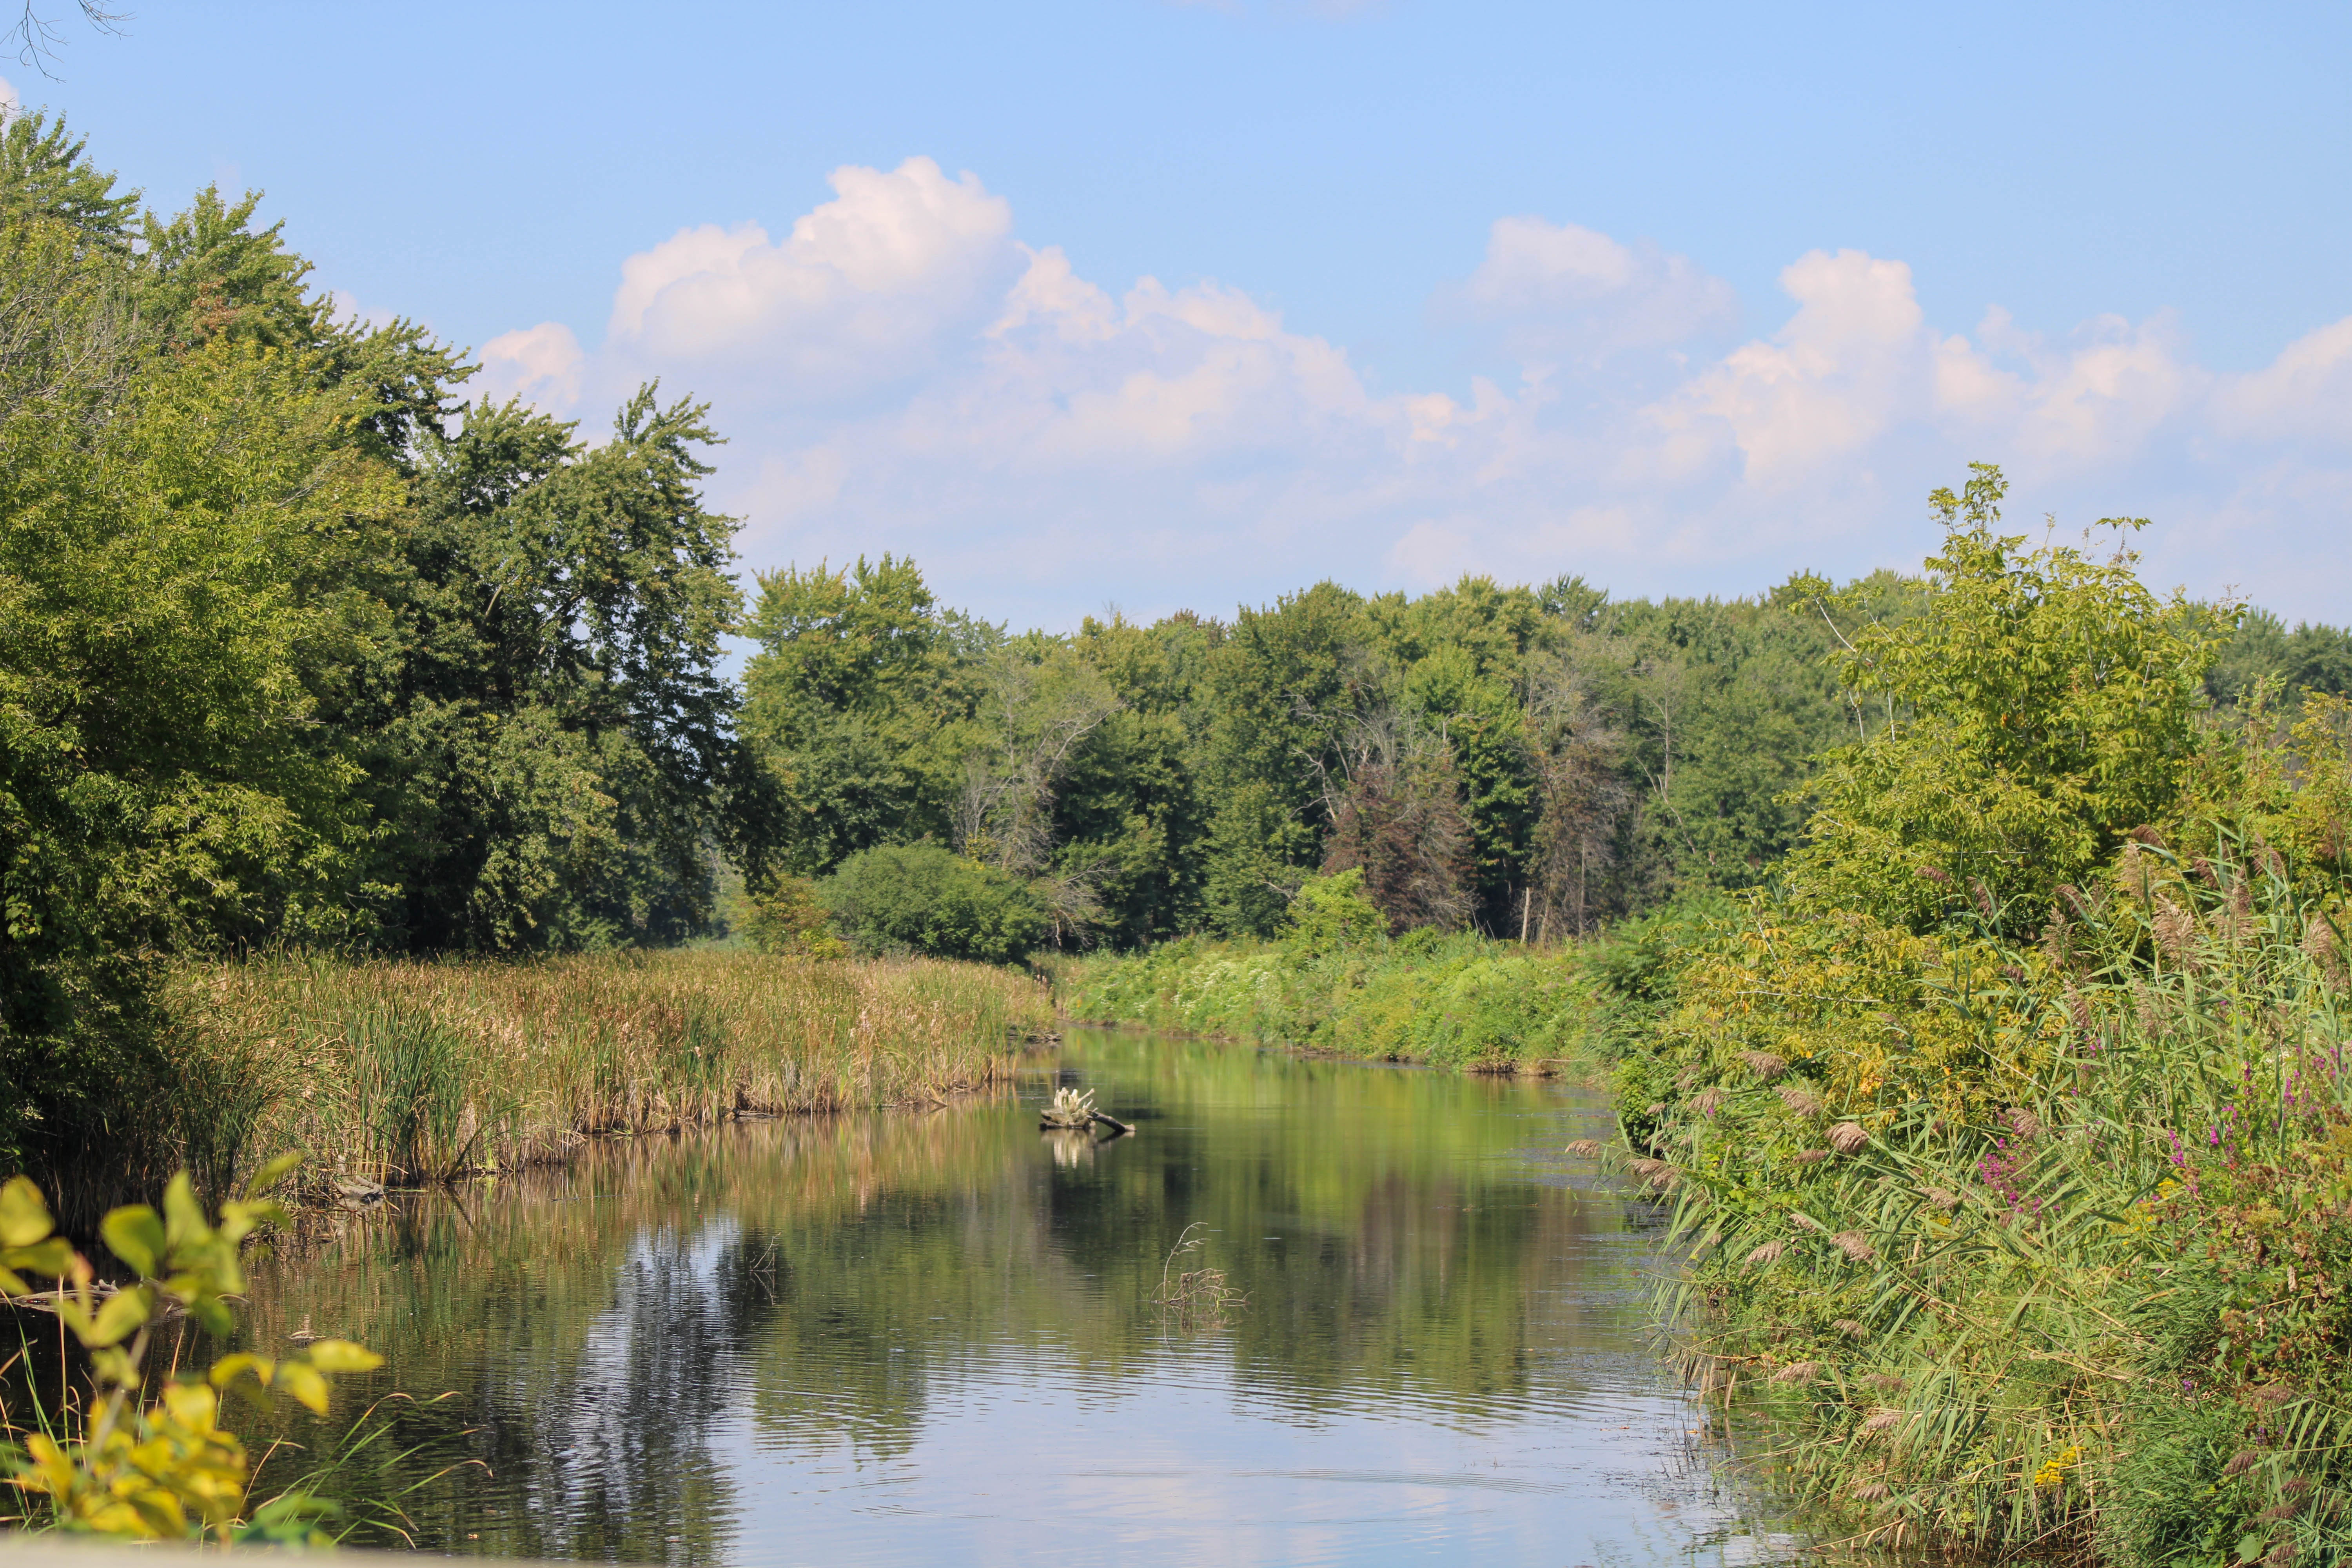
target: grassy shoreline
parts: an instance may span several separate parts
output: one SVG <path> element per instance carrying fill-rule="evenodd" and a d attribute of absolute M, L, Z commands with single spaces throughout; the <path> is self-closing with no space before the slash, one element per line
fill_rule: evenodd
<path fill-rule="evenodd" d="M 1007 1077 L 1016 1043 L 1053 1026 L 1045 988 L 1018 972 L 927 960 L 810 962 L 707 951 L 556 958 L 526 963 L 273 958 L 178 967 L 165 987 L 184 1104 L 176 1108 L 185 1161 L 206 1181 L 225 1186 L 258 1160 L 291 1147 L 310 1152 L 315 1178 L 415 1183 L 559 1159 L 588 1135 L 656 1131 L 740 1115 L 827 1111 L 940 1100 Z"/>
<path fill-rule="evenodd" d="M 1423 1062 L 1475 1071 L 1545 1074 L 1590 1064 L 1595 1048 L 1593 1023 L 1611 1014 L 1611 1004 L 1571 954 L 1466 936 L 1318 953 L 1278 943 L 1182 940 L 1140 952 L 1088 958 L 1066 964 L 1056 974 L 1056 1001 L 1074 1020 L 1160 1028 L 1201 1037 L 1254 1040 L 1359 1059 Z"/>
<path fill-rule="evenodd" d="M 1056 1003 L 1072 1019 L 1268 1043 L 1348 1058 L 1423 1063 L 1483 1072 L 1516 1072 L 1607 1081 L 1628 1054 L 1643 1048 L 1667 1003 L 1678 968 L 1730 906 L 1718 899 L 1681 901 L 1589 939 L 1536 946 L 1470 933 L 1421 932 L 1339 945 L 1299 940 L 1275 942 L 1185 938 L 1136 952 L 1098 955 L 1066 962 L 1052 972 Z"/>

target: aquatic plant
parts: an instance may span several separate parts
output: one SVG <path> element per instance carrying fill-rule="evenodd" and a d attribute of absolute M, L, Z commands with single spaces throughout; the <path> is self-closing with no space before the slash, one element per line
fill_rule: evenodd
<path fill-rule="evenodd" d="M 1159 1288 L 1152 1299 L 1167 1326 L 1181 1332 L 1227 1327 L 1229 1312 L 1246 1309 L 1247 1294 L 1231 1286 L 1225 1270 L 1202 1263 L 1196 1268 L 1178 1269 L 1179 1262 L 1199 1262 L 1207 1244 L 1206 1222 L 1194 1222 L 1185 1226 L 1164 1261 Z"/>

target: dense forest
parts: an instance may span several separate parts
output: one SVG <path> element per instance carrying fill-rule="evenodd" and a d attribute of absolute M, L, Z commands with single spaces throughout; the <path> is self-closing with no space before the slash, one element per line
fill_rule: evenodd
<path fill-rule="evenodd" d="M 16 114 L 0 142 L 0 865 L 9 915 L 0 943 L 0 1154 L 70 1152 L 170 1065 L 154 971 L 159 955 L 293 946 L 396 954 L 573 952 L 743 934 L 770 948 L 841 944 L 985 957 L 1275 931 L 1308 876 L 1353 868 L 1394 931 L 1426 927 L 1556 941 L 1693 889 L 1748 886 L 1799 840 L 1812 757 L 1886 721 L 1841 679 L 1835 658 L 1857 629 L 1915 614 L 1921 581 L 1885 574 L 1842 588 L 1802 575 L 1750 600 L 1618 601 L 1571 574 L 1538 589 L 1473 579 L 1417 597 L 1318 584 L 1263 607 L 1023 634 L 940 605 L 908 560 L 801 566 L 740 581 L 730 520 L 703 503 L 713 431 L 701 405 L 645 387 L 593 434 L 519 405 L 467 400 L 466 356 L 413 322 L 341 320 L 253 196 L 206 190 L 166 218 L 102 170 L 61 121 Z M 2352 684 L 2352 637 L 2247 614 L 2211 678 L 2214 700 L 2235 702 L 2264 675 L 2329 692 Z M 730 635 L 751 644 L 740 681 L 729 674 Z"/>
<path fill-rule="evenodd" d="M 1058 945 L 1132 947 L 1183 934 L 1273 935 L 1305 878 L 1354 868 L 1395 933 L 1428 927 L 1540 940 L 1577 933 L 1691 892 L 1755 886 L 1801 838 L 1816 758 L 1881 731 L 1897 711 L 1842 679 L 1850 637 L 1912 617 L 1930 590 L 1926 579 L 1883 573 L 1842 587 L 1802 574 L 1751 599 L 1615 600 L 1571 574 L 1538 589 L 1472 577 L 1432 594 L 1362 595 L 1328 582 L 1223 621 L 1183 612 L 1149 626 L 1089 618 L 1074 636 L 1016 635 L 936 604 L 913 563 L 887 557 L 843 569 L 790 570 L 761 577 L 741 729 L 782 798 L 772 852 L 781 873 L 821 879 L 880 846 L 934 843 L 1026 885 L 1043 909 L 1042 933 Z M 2352 690 L 2352 635 L 2330 626 L 2286 626 L 2259 610 L 2244 612 L 2205 687 L 2210 703 L 2234 707 L 2269 679 L 2290 708 L 2305 693 Z"/>

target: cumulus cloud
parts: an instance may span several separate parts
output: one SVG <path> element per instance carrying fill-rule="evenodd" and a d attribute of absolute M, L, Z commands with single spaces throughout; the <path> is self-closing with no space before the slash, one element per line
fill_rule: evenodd
<path fill-rule="evenodd" d="M 845 166 L 831 177 L 836 197 L 797 219 L 781 242 L 756 223 L 690 228 L 625 261 L 607 330 L 609 344 L 646 363 L 723 363 L 757 367 L 766 392 L 780 402 L 815 403 L 866 392 L 934 363 L 941 338 L 987 314 L 1016 264 L 1009 205 L 969 173 L 952 181 L 929 158 L 914 157 L 889 172 Z"/>
<path fill-rule="evenodd" d="M 571 328 L 551 321 L 501 334 L 484 344 L 478 353 L 481 367 L 469 390 L 484 401 L 496 403 L 518 397 L 553 415 L 569 416 L 577 410 L 587 358 Z"/>
<path fill-rule="evenodd" d="M 2314 440 L 2335 445 L 2352 443 L 2352 316 L 2316 329 L 2289 344 L 2271 365 L 2256 373 L 2225 378 L 2215 391 L 2217 426 L 2231 437 L 2263 445 L 2286 440 Z"/>
<path fill-rule="evenodd" d="M 1531 216 L 1497 219 L 1491 227 L 1486 258 L 1450 301 L 1457 313 L 1500 329 L 1506 349 L 1523 359 L 1602 358 L 1626 350 L 1683 343 L 1701 333 L 1729 329 L 1738 321 L 1738 300 L 1728 284 L 1704 272 L 1687 258 L 1665 253 L 1650 242 L 1632 247 L 1591 229 Z"/>
<path fill-rule="evenodd" d="M 486 344 L 482 385 L 570 416 L 653 374 L 713 401 L 726 432 L 717 500 L 745 517 L 752 565 L 894 551 L 914 553 L 947 596 L 992 615 L 1060 626 L 1113 598 L 1137 611 L 1230 608 L 1329 574 L 1365 587 L 1432 584 L 1469 570 L 1528 580 L 1572 570 L 1630 591 L 1753 591 L 1799 567 L 1843 572 L 1915 563 L 1933 542 L 1921 499 L 1975 458 L 2004 462 L 2019 483 L 2020 516 L 2152 515 L 2151 563 L 2205 592 L 2234 581 L 2291 614 L 2322 614 L 2310 577 L 2285 563 L 2352 499 L 2352 319 L 2315 330 L 2255 373 L 2219 376 L 2195 364 L 2176 321 L 2102 317 L 2054 336 L 2024 331 L 1995 307 L 1962 333 L 1928 321 L 1906 262 L 1853 250 L 1808 252 L 1780 274 L 1786 302 L 1749 302 L 1769 329 L 1736 341 L 1741 301 L 1689 258 L 1540 216 L 1496 220 L 1477 269 L 1433 299 L 1439 316 L 1474 330 L 1510 370 L 1442 388 L 1378 391 L 1346 349 L 1227 284 L 1140 278 L 1118 289 L 1081 275 L 1060 247 L 1017 238 L 1010 205 L 978 179 L 921 159 L 833 174 L 834 198 L 793 220 L 781 239 L 757 223 L 695 226 L 623 261 L 602 344 L 587 350 L 565 323 L 541 322 Z"/>

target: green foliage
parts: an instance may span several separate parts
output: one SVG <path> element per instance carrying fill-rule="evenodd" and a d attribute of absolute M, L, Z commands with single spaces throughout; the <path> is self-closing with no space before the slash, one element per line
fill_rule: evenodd
<path fill-rule="evenodd" d="M 2261 682 L 2274 681 L 2287 706 L 2298 706 L 2306 692 L 2337 697 L 2352 695 L 2352 630 L 2301 622 L 2290 632 L 2277 616 L 2257 608 L 2249 608 L 2238 616 L 2234 630 L 2221 646 L 2206 679 L 2206 689 L 2217 705 L 2243 708 L 2249 704 Z"/>
<path fill-rule="evenodd" d="M 911 563 L 891 558 L 763 578 L 744 725 L 777 795 L 789 868 L 819 875 L 862 847 L 932 839 L 1036 881 L 1055 911 L 1056 941 L 1128 947 L 1203 930 L 1237 937 L 1277 937 L 1292 896 L 1309 876 L 1356 867 L 1395 931 L 1430 925 L 1541 939 L 1583 932 L 1685 890 L 1748 886 L 1798 838 L 1810 757 L 1852 731 L 1853 706 L 1826 659 L 1840 636 L 1805 580 L 1757 602 L 1614 603 L 1580 584 L 1546 595 L 1475 578 L 1418 598 L 1360 595 L 1328 583 L 1218 623 L 1185 611 L 1150 626 L 1092 618 L 1071 638 L 1008 635 L 940 608 Z M 1849 587 L 1841 605 L 1893 623 L 1915 609 L 1917 593 L 1885 574 Z"/>
<path fill-rule="evenodd" d="M 763 892 L 751 898 L 747 933 L 756 950 L 770 955 L 813 958 L 836 958 L 847 952 L 845 944 L 830 931 L 828 911 L 818 898 L 814 883 L 804 878 L 783 876 L 776 878 Z"/>
<path fill-rule="evenodd" d="M 735 693 L 719 671 L 719 640 L 740 606 L 729 571 L 733 521 L 701 510 L 697 486 L 708 470 L 695 450 L 716 440 L 696 404 L 660 405 L 647 387 L 618 414 L 611 439 L 590 450 L 571 428 L 512 405 L 472 409 L 455 437 L 429 438 L 419 450 L 404 575 L 392 590 L 400 663 L 346 712 L 365 735 L 376 816 L 396 826 L 371 868 L 377 883 L 400 890 L 384 921 L 401 945 L 418 950 L 584 950 L 678 940 L 708 928 L 714 910 L 709 839 L 720 837 L 745 860 L 758 860 L 761 795 L 731 737 Z"/>
<path fill-rule="evenodd" d="M 757 604 L 743 629 L 761 645 L 745 669 L 745 732 L 758 747 L 782 796 L 780 864 L 798 875 L 823 875 L 862 849 L 948 835 L 965 725 L 978 705 L 979 689 L 970 662 L 996 639 L 985 629 L 940 614 L 912 563 L 885 555 L 878 563 L 762 574 Z"/>
<path fill-rule="evenodd" d="M 58 223 L 75 233 L 78 243 L 128 252 L 140 201 L 139 192 L 117 192 L 115 175 L 98 170 L 86 156 L 86 140 L 71 136 L 62 115 L 53 121 L 37 112 L 10 112 L 0 133 L 0 224 L 33 218 Z"/>
<path fill-rule="evenodd" d="M 1540 952 L 1475 936 L 1423 930 L 1394 942 L 1379 940 L 1385 924 L 1343 874 L 1307 884 L 1322 904 L 1312 915 L 1319 931 L 1349 930 L 1371 939 L 1325 944 L 1296 936 L 1279 945 L 1183 940 L 1132 955 L 1097 957 L 1064 968 L 1056 977 L 1060 1004 L 1076 1017 L 1282 1043 L 1372 1059 L 1415 1061 L 1486 1071 L 1595 1070 L 1613 1058 L 1640 1009 L 1609 994 L 1588 971 L 1579 952 Z"/>
<path fill-rule="evenodd" d="M 703 410 L 637 395 L 597 448 L 520 408 L 460 407 L 450 393 L 470 370 L 415 325 L 340 322 L 277 226 L 255 227 L 256 199 L 205 191 L 177 217 L 143 216 L 58 122 L 17 115 L 0 132 L 0 1163 L 79 1176 L 107 1163 L 155 1172 L 205 1133 L 171 1124 L 173 1076 L 154 1002 L 155 956 L 273 943 L 521 951 L 674 942 L 710 924 L 713 852 L 764 867 L 774 794 L 732 735 L 736 691 L 719 673 L 719 639 L 739 614 L 728 521 L 701 509 Z"/>
<path fill-rule="evenodd" d="M 2079 882 L 2113 854 L 2126 832 L 2170 814 L 2197 747 L 2202 681 L 2217 647 L 2206 619 L 2183 599 L 2161 604 L 2137 582 L 2128 552 L 2101 563 L 2064 546 L 2021 552 L 2022 538 L 1997 534 L 2003 482 L 1998 470 L 1979 464 L 1962 498 L 1938 489 L 1932 504 L 1948 531 L 1941 554 L 1931 559 L 1925 610 L 1899 626 L 1868 625 L 1855 634 L 1844 673 L 1861 705 L 1878 704 L 1885 716 L 1876 735 L 1823 759 L 1807 843 L 1790 861 L 1790 884 L 1819 906 L 1864 910 L 1886 922 L 1927 930 L 1972 900 L 1986 924 L 2008 935 L 2040 930 L 2062 886 Z"/>
<path fill-rule="evenodd" d="M 1312 956 L 1377 947 L 1387 933 L 1387 918 L 1362 891 L 1362 871 L 1352 868 L 1328 877 L 1310 878 L 1303 884 L 1290 904 L 1286 924 L 1286 943 L 1298 952 Z"/>
<path fill-rule="evenodd" d="M 856 853 L 817 886 L 817 895 L 840 933 L 856 951 L 867 955 L 908 952 L 1003 964 L 1024 958 L 1045 937 L 1046 913 L 1033 891 L 1017 879 L 935 845 L 883 846 Z"/>
<path fill-rule="evenodd" d="M 1811 835 L 1782 886 L 1713 916 L 1660 962 L 1627 962 L 1623 985 L 1663 992 L 1667 1011 L 1618 1073 L 1618 1108 L 1636 1176 L 1675 1196 L 1675 1237 L 1690 1262 L 1665 1303 L 1702 1388 L 1744 1400 L 1770 1427 L 1775 1482 L 1848 1536 L 1986 1550 L 2095 1552 L 2113 1562 L 2272 1563 L 2340 1555 L 2352 1494 L 2338 1405 L 2352 1331 L 2336 1286 L 2352 1262 L 2340 1213 L 2352 1192 L 2352 1085 L 2345 1079 L 2345 807 L 2352 793 L 2344 704 L 2314 692 L 2284 730 L 2255 701 L 2239 723 L 2200 719 L 2197 692 L 2216 641 L 2213 618 L 2145 594 L 2123 557 L 2104 563 L 1997 537 L 1998 473 L 1981 468 L 1965 499 L 1936 498 L 1952 531 L 1914 618 L 1855 634 L 1847 672 L 1874 731 L 1824 765 Z"/>
<path fill-rule="evenodd" d="M 20 1175 L 0 1188 L 0 1288 L 19 1295 L 26 1289 L 16 1269 L 55 1277 L 54 1310 L 88 1353 L 97 1397 L 73 1430 L 28 1432 L 14 1458 L 15 1485 L 45 1501 L 48 1524 L 72 1531 L 135 1539 L 329 1544 L 323 1524 L 341 1513 L 335 1503 L 297 1491 L 257 1502 L 250 1496 L 251 1468 L 241 1441 L 218 1424 L 223 1396 L 238 1397 L 266 1415 L 281 1394 L 323 1415 L 332 1375 L 372 1371 L 383 1358 L 346 1340 L 322 1339 L 283 1357 L 239 1352 L 218 1359 L 202 1373 L 174 1372 L 150 1394 L 145 1363 L 152 1331 L 176 1308 L 217 1336 L 232 1327 L 225 1300 L 245 1290 L 240 1246 L 257 1226 L 286 1221 L 283 1207 L 257 1194 L 283 1178 L 298 1162 L 289 1156 L 262 1168 L 247 1195 L 223 1204 L 217 1224 L 208 1220 L 184 1172 L 165 1186 L 162 1214 L 143 1205 L 117 1209 L 104 1218 L 100 1234 L 135 1282 L 101 1293 L 89 1262 L 51 1234 L 54 1223 L 37 1186 Z"/>

